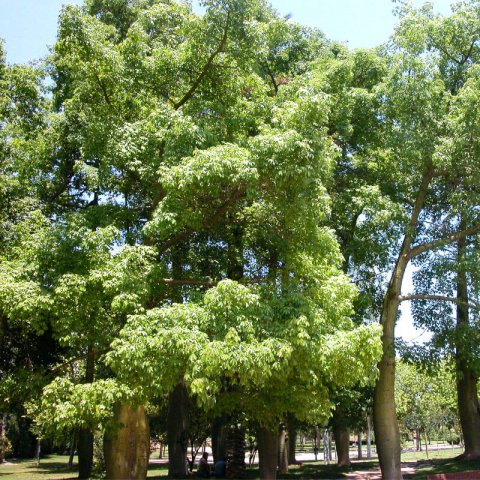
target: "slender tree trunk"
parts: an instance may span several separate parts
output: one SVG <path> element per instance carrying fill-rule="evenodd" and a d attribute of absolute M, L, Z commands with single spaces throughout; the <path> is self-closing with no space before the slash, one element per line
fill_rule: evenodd
<path fill-rule="evenodd" d="M 374 425 L 378 456 L 383 478 L 389 480 L 402 480 L 401 465 L 401 452 L 400 437 L 396 413 L 394 391 L 395 369 L 395 324 L 397 319 L 400 301 L 401 289 L 406 268 L 410 259 L 410 251 L 418 225 L 418 220 L 424 206 L 430 183 L 433 177 L 433 172 L 431 168 L 426 170 L 422 178 L 409 222 L 406 228 L 402 245 L 389 284 L 385 297 L 380 321 L 383 329 L 382 342 L 382 358 L 378 366 L 379 370 L 379 377 L 376 384 L 374 394 Z"/>
<path fill-rule="evenodd" d="M 349 466 L 351 462 L 349 456 L 349 440 L 350 436 L 348 427 L 347 427 L 340 422 L 338 423 L 334 423 L 333 428 L 334 439 L 337 453 L 337 462 L 338 466 Z"/>
<path fill-rule="evenodd" d="M 358 447 L 358 458 L 361 459 L 363 458 L 363 453 L 362 436 L 362 432 L 360 431 L 359 430 L 357 435 L 358 441 L 357 440 Z"/>
<path fill-rule="evenodd" d="M 289 465 L 293 465 L 297 464 L 296 455 L 297 426 L 297 422 L 295 417 L 293 414 L 289 414 L 288 419 L 288 441 L 289 445 L 288 452 L 288 461 Z"/>
<path fill-rule="evenodd" d="M 147 474 L 150 451 L 150 441 L 149 426 L 144 407 L 140 406 L 133 408 L 127 404 L 124 404 L 115 406 L 114 413 L 114 420 L 117 425 L 123 425 L 117 430 L 112 432 L 105 436 L 104 443 L 104 448 L 107 476 L 107 480 L 142 480 L 146 478 Z"/>
<path fill-rule="evenodd" d="M 36 439 L 35 451 L 35 455 L 34 457 L 36 461 L 37 466 L 39 466 L 40 462 L 41 452 L 41 439 L 39 438 Z"/>
<path fill-rule="evenodd" d="M 279 473 L 283 475 L 288 473 L 288 440 L 287 433 L 284 427 L 281 427 L 278 436 L 278 459 Z"/>
<path fill-rule="evenodd" d="M 323 439 L 324 457 L 324 463 L 329 465 L 332 457 L 331 449 L 330 434 L 328 428 L 324 428 L 323 431 L 323 436 L 322 441 Z"/>
<path fill-rule="evenodd" d="M 383 327 L 383 334 L 382 338 L 383 350 L 382 358 L 378 368 L 380 374 L 375 387 L 374 398 L 374 425 L 378 456 L 383 478 L 390 480 L 402 480 L 400 454 L 401 453 L 399 429 L 396 414 L 394 391 L 395 363 L 394 329 L 398 311 L 401 282 L 406 268 L 406 262 L 402 262 L 400 258 L 396 268 L 385 299 L 381 322 Z"/>
<path fill-rule="evenodd" d="M 5 459 L 6 436 L 6 414 L 1 414 L 0 421 L 0 464 L 4 463 Z"/>
<path fill-rule="evenodd" d="M 73 468 L 73 464 L 76 447 L 77 441 L 77 430 L 74 430 L 72 436 L 70 451 L 68 463 L 68 468 L 71 469 Z"/>
<path fill-rule="evenodd" d="M 259 457 L 260 478 L 263 480 L 275 480 L 277 475 L 278 436 L 277 432 L 260 426 L 257 430 L 257 434 Z"/>
<path fill-rule="evenodd" d="M 79 472 L 78 479 L 86 479 L 90 478 L 93 466 L 94 435 L 90 429 L 80 429 L 78 432 L 78 444 L 77 442 L 78 458 Z M 89 348 L 87 353 L 85 383 L 92 383 L 94 380 L 95 356 L 93 349 Z"/>
<path fill-rule="evenodd" d="M 456 327 L 457 333 L 456 356 L 456 376 L 458 409 L 461 427 L 464 439 L 465 451 L 461 457 L 470 460 L 480 459 L 480 406 L 478 397 L 477 380 L 468 363 L 464 345 L 465 343 L 465 329 L 469 326 L 468 292 L 467 277 L 465 268 L 462 268 L 466 247 L 466 239 L 462 239 L 458 241 L 457 265 L 460 265 L 457 274 L 457 298 L 461 301 L 457 305 L 457 318 Z M 467 228 L 465 222 L 462 218 L 460 229 L 464 230 Z"/>
<path fill-rule="evenodd" d="M 188 392 L 183 382 L 180 382 L 169 395 L 169 404 L 167 418 L 167 435 L 168 447 L 169 469 L 168 477 L 175 478 L 184 478 L 188 477 L 187 458 L 188 432 Z"/>
<path fill-rule="evenodd" d="M 372 457 L 371 440 L 372 427 L 371 416 L 369 415 L 367 415 L 367 458 L 371 458 Z"/>

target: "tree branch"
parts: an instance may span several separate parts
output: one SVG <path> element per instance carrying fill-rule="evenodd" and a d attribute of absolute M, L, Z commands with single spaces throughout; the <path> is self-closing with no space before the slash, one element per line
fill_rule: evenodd
<path fill-rule="evenodd" d="M 205 280 L 191 279 L 182 279 L 164 278 L 163 281 L 165 284 L 172 285 L 189 285 L 198 286 L 215 287 L 218 283 L 218 281 Z"/>
<path fill-rule="evenodd" d="M 226 23 L 224 29 L 222 38 L 217 48 L 212 52 L 205 65 L 201 72 L 188 91 L 180 100 L 173 105 L 175 110 L 177 110 L 180 108 L 192 97 L 211 67 L 217 55 L 222 52 L 225 46 L 227 40 L 229 27 L 229 13 L 228 11 Z"/>
<path fill-rule="evenodd" d="M 480 306 L 476 304 L 472 304 L 461 300 L 455 297 L 444 296 L 440 295 L 416 294 L 411 294 L 407 295 L 398 297 L 400 302 L 406 301 L 419 300 L 431 300 L 449 302 L 475 309 L 480 309 Z"/>
<path fill-rule="evenodd" d="M 228 209 L 237 200 L 245 193 L 245 187 L 238 187 L 232 194 L 216 211 L 213 216 L 206 220 L 198 231 L 209 229 L 218 222 L 220 218 Z M 173 237 L 159 245 L 158 248 L 159 254 L 163 253 L 173 246 L 185 240 L 197 230 L 191 228 L 187 228 Z"/>
<path fill-rule="evenodd" d="M 422 244 L 412 248 L 408 251 L 406 255 L 409 260 L 428 251 L 433 250 L 439 247 L 443 246 L 448 245 L 462 239 L 480 232 L 480 223 L 479 223 L 468 229 L 455 232 L 443 238 Z"/>

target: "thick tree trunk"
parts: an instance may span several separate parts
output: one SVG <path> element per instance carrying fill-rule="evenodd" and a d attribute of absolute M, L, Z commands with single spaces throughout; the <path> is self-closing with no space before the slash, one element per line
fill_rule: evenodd
<path fill-rule="evenodd" d="M 338 466 L 349 466 L 351 462 L 349 456 L 349 429 L 345 425 L 339 424 L 334 424 L 333 431 L 335 443 L 337 454 L 337 462 Z"/>
<path fill-rule="evenodd" d="M 469 324 L 468 294 L 467 277 L 465 269 L 460 267 L 457 273 L 457 299 L 461 302 L 457 304 L 457 320 L 456 324 L 457 334 L 456 357 L 456 368 L 457 400 L 461 427 L 464 439 L 465 451 L 461 457 L 470 460 L 480 459 L 480 409 L 477 386 L 477 379 L 469 367 L 464 350 L 464 330 Z M 463 265 L 463 259 L 466 247 L 466 239 L 462 239 L 458 241 L 458 259 L 457 263 L 459 266 Z M 462 230 L 466 230 L 466 224 L 462 220 L 461 225 Z"/>
<path fill-rule="evenodd" d="M 226 460 L 227 446 L 227 435 L 226 420 L 225 416 L 215 418 L 212 422 L 212 451 L 214 465 L 218 460 Z"/>
<path fill-rule="evenodd" d="M 92 431 L 88 429 L 80 429 L 78 432 L 78 444 L 77 442 L 78 458 L 79 472 L 78 479 L 86 479 L 90 478 L 93 466 L 94 435 Z M 87 355 L 86 364 L 85 383 L 92 383 L 94 380 L 95 356 L 93 349 L 89 348 Z"/>
<path fill-rule="evenodd" d="M 290 414 L 288 417 L 288 461 L 289 465 L 293 465 L 297 464 L 296 455 L 297 425 L 296 419 L 294 415 Z"/>
<path fill-rule="evenodd" d="M 117 430 L 105 436 L 104 443 L 104 450 L 107 475 L 107 479 L 112 480 L 142 480 L 146 478 L 147 474 L 150 451 L 150 441 L 149 426 L 144 407 L 140 406 L 133 408 L 127 404 L 123 404 L 115 406 L 114 413 L 115 423 L 122 426 Z"/>
<path fill-rule="evenodd" d="M 260 426 L 257 430 L 257 436 L 259 456 L 259 460 L 260 478 L 263 480 L 275 480 L 277 475 L 278 436 L 277 432 Z"/>
<path fill-rule="evenodd" d="M 167 434 L 169 467 L 169 477 L 174 478 L 185 478 L 188 476 L 187 457 L 188 435 L 188 392 L 183 382 L 180 382 L 169 395 L 169 404 L 167 418 Z"/>
<path fill-rule="evenodd" d="M 229 427 L 227 434 L 227 449 L 226 472 L 227 478 L 234 479 L 238 479 L 243 477 L 245 473 L 245 429 L 239 424 L 234 424 Z"/>
<path fill-rule="evenodd" d="M 94 436 L 92 432 L 88 429 L 80 429 L 78 432 L 78 441 L 77 445 L 78 457 L 79 472 L 78 479 L 86 479 L 90 478 L 93 465 L 93 454 Z"/>
<path fill-rule="evenodd" d="M 288 439 L 286 430 L 282 427 L 279 432 L 278 437 L 278 461 L 279 473 L 283 475 L 288 473 Z"/>

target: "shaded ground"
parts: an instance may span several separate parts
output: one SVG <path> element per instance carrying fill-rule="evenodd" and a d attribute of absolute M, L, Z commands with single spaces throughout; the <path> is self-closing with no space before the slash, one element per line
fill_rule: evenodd
<path fill-rule="evenodd" d="M 381 480 L 381 474 L 376 461 L 361 461 L 355 460 L 349 468 L 340 468 L 333 464 L 325 466 L 322 462 L 307 461 L 300 465 L 292 467 L 287 475 L 280 475 L 278 479 L 314 479 L 333 480 L 337 479 L 354 480 Z M 52 455 L 42 459 L 39 466 L 32 460 L 15 461 L 0 466 L 0 480 L 69 480 L 77 477 L 77 470 L 68 470 L 67 466 L 68 456 Z M 428 475 L 439 473 L 450 473 L 480 470 L 480 461 L 474 462 L 457 461 L 452 458 L 445 458 L 441 459 L 421 460 L 404 462 L 402 468 L 405 480 L 425 480 Z M 163 461 L 159 461 L 153 458 L 149 469 L 148 476 L 150 480 L 167 478 L 167 464 Z M 247 469 L 247 479 L 259 479 L 258 467 Z"/>

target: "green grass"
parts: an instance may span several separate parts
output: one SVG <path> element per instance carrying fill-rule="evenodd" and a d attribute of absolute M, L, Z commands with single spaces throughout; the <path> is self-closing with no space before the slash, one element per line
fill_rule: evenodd
<path fill-rule="evenodd" d="M 480 470 L 480 461 L 471 461 L 469 462 L 461 460 L 455 460 L 453 458 L 434 459 L 429 462 L 426 461 L 417 463 L 415 470 L 416 470 L 415 474 L 403 476 L 406 479 L 425 480 L 429 474 L 430 475 L 444 473 L 454 473 Z"/>
<path fill-rule="evenodd" d="M 69 470 L 67 466 L 68 456 L 56 455 L 49 455 L 42 459 L 37 467 L 37 461 L 31 460 L 9 460 L 9 463 L 5 465 L 0 465 L 0 478 L 3 480 L 39 480 L 43 479 L 47 480 L 60 480 L 77 478 L 78 474 L 76 470 Z"/>
<path fill-rule="evenodd" d="M 78 473 L 75 467 L 72 471 L 67 468 L 68 457 L 60 455 L 50 455 L 42 458 L 39 467 L 34 460 L 24 460 L 16 461 L 6 465 L 0 465 L 0 480 L 64 480 L 76 478 Z M 480 470 L 480 461 L 472 462 L 453 460 L 461 451 L 457 449 L 445 449 L 447 450 L 430 451 L 428 461 L 425 452 L 409 452 L 402 455 L 402 462 L 409 462 L 414 468 L 416 473 L 404 476 L 405 479 L 420 480 L 425 480 L 428 475 L 439 473 L 450 473 L 474 470 Z M 302 465 L 290 467 L 289 473 L 285 475 L 279 475 L 278 479 L 340 479 L 345 478 L 345 474 L 355 471 L 366 471 L 378 467 L 378 461 L 375 459 L 355 460 L 349 468 L 338 468 L 335 464 L 325 465 L 321 462 L 306 462 Z M 148 476 L 150 480 L 167 478 L 168 468 L 166 464 L 154 464 L 149 467 Z M 246 478 L 251 480 L 260 478 L 258 468 L 247 469 Z"/>

